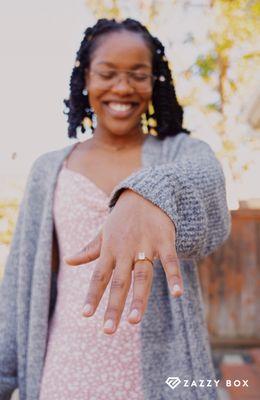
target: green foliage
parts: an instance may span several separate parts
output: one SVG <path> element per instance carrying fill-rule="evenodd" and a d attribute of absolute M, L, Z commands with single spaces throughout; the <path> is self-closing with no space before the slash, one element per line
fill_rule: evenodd
<path fill-rule="evenodd" d="M 91 9 L 93 13 L 96 18 L 110 18 L 121 19 L 129 17 L 128 7 L 129 5 L 127 1 L 121 0 L 86 0 L 87 6 Z M 159 13 L 163 5 L 161 0 L 138 0 L 140 1 L 135 1 L 136 7 L 140 12 L 140 16 L 139 18 L 145 25 L 149 26 Z M 172 0 L 173 4 L 176 0 Z"/>
<path fill-rule="evenodd" d="M 256 51 L 255 52 L 251 52 L 243 55 L 243 59 L 248 60 L 256 58 L 260 58 L 260 52 Z"/>
<path fill-rule="evenodd" d="M 122 18 L 121 8 L 120 7 L 118 0 L 103 1 L 91 0 L 86 0 L 87 5 L 90 7 L 93 13 L 97 19 L 100 18 Z"/>
<path fill-rule="evenodd" d="M 208 103 L 206 106 L 207 109 L 211 111 L 221 112 L 221 106 L 219 102 L 214 102 L 216 103 Z"/>
<path fill-rule="evenodd" d="M 19 204 L 18 200 L 12 200 L 4 201 L 0 201 L 0 226 L 5 227 L 2 229 L 0 229 L 0 243 L 3 244 L 9 245 L 11 242 L 12 237 L 17 217 L 18 212 Z"/>
<path fill-rule="evenodd" d="M 134 4 L 135 12 L 131 14 L 128 1 L 120 0 L 86 0 L 87 4 L 97 18 L 104 17 L 126 18 L 131 17 L 138 19 L 160 37 L 171 55 L 180 44 L 191 50 L 191 57 L 180 61 L 178 72 L 173 69 L 178 91 L 178 83 L 183 91 L 180 100 L 182 104 L 197 108 L 202 116 L 204 112 L 213 128 L 221 137 L 223 154 L 229 157 L 231 169 L 237 160 L 235 155 L 237 151 L 239 143 L 243 142 L 243 134 L 244 128 L 242 118 L 240 122 L 239 110 L 243 110 L 249 99 L 243 98 L 246 92 L 246 86 L 251 87 L 252 81 L 256 75 L 256 65 L 260 58 L 259 48 L 257 44 L 257 37 L 260 32 L 260 0 L 212 0 L 208 2 L 194 2 L 194 0 L 170 0 L 166 2 L 158 0 L 136 0 L 130 5 Z M 200 9 L 202 20 L 205 18 L 206 23 L 200 36 L 194 26 L 187 28 L 186 37 L 181 43 L 176 33 L 180 33 L 180 25 L 171 23 L 175 10 L 179 13 L 181 8 L 190 16 L 194 10 Z M 169 59 L 170 67 L 173 60 L 170 55 Z M 162 30 L 162 37 L 158 30 Z M 190 64 L 185 63 L 189 59 Z M 168 38 L 166 32 L 168 27 Z M 199 22 L 194 20 L 194 24 Z"/>
<path fill-rule="evenodd" d="M 250 8 L 251 6 L 251 13 L 256 17 L 254 18 L 259 18 L 260 16 L 260 2 L 256 0 L 252 2 L 249 3 L 251 3 Z"/>
<path fill-rule="evenodd" d="M 217 57 L 215 53 L 210 53 L 203 55 L 199 55 L 195 63 L 195 64 L 197 67 L 197 69 L 201 77 L 206 79 L 209 78 L 212 73 L 216 71 L 217 67 Z"/>

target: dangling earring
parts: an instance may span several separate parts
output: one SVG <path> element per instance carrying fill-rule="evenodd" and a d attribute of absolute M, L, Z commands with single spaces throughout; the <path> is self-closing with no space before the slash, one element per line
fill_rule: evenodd
<path fill-rule="evenodd" d="M 152 101 L 150 100 L 148 105 L 148 109 L 149 115 L 153 115 L 155 113 Z"/>
<path fill-rule="evenodd" d="M 90 105 L 89 104 L 88 98 L 86 98 L 86 109 L 85 107 L 86 116 L 83 120 L 83 124 L 85 129 L 88 131 L 93 131 L 93 115 L 94 111 Z M 88 96 L 88 93 L 87 88 L 85 88 L 82 90 L 82 94 L 86 97 Z"/>
<path fill-rule="evenodd" d="M 94 130 L 97 126 L 97 116 L 94 110 L 93 109 L 92 122 L 92 127 Z"/>
<path fill-rule="evenodd" d="M 90 128 L 91 130 L 92 126 L 92 122 L 91 118 L 87 117 L 85 117 L 83 121 L 83 122 L 85 129 Z"/>
<path fill-rule="evenodd" d="M 148 132 L 148 123 L 146 115 L 146 113 L 143 113 L 141 116 L 141 127 L 144 134 L 148 134 L 149 130 Z"/>
<path fill-rule="evenodd" d="M 155 128 L 157 127 L 157 122 L 154 116 L 155 112 L 154 107 L 152 101 L 149 101 L 148 110 L 149 117 L 147 123 L 147 127 L 149 134 L 154 135 L 152 136 L 157 136 L 158 134 L 158 133 Z"/>
<path fill-rule="evenodd" d="M 154 117 L 150 117 L 148 120 L 148 129 L 150 134 L 154 136 L 157 136 L 158 134 L 157 130 L 155 129 L 157 126 L 157 122 L 155 118 Z"/>

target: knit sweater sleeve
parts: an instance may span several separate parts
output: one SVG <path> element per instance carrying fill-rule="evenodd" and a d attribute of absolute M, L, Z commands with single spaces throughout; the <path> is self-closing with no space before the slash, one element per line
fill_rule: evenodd
<path fill-rule="evenodd" d="M 0 288 L 0 400 L 10 400 L 12 393 L 18 386 L 17 375 L 17 364 L 16 341 L 16 328 L 17 324 L 16 317 L 17 313 L 16 309 L 17 293 L 18 266 L 19 260 L 19 246 L 21 229 L 23 218 L 23 207 L 20 207 L 20 210 L 15 231 L 6 265 L 5 266 L 4 276 Z"/>
<path fill-rule="evenodd" d="M 32 191 L 32 187 L 31 183 L 33 179 L 34 172 L 37 167 L 38 161 L 37 159 L 32 167 L 29 175 L 21 204 L 20 204 L 18 216 L 14 233 L 4 270 L 4 275 L 0 287 L 0 400 L 11 400 L 12 392 L 18 387 L 17 368 L 17 297 L 19 274 L 20 247 L 20 243 L 22 239 L 24 223 L 28 200 Z"/>
<path fill-rule="evenodd" d="M 226 240 L 230 232 L 230 214 L 227 206 L 225 180 L 222 168 L 209 145 L 200 140 L 186 136 L 180 147 L 177 155 L 173 160 L 169 160 L 164 164 L 143 168 L 128 177 L 117 185 L 112 194 L 109 202 L 110 210 L 114 207 L 123 190 L 130 189 L 134 191 L 162 209 L 170 218 L 176 227 L 176 248 L 179 258 L 201 258 L 212 252 Z"/>

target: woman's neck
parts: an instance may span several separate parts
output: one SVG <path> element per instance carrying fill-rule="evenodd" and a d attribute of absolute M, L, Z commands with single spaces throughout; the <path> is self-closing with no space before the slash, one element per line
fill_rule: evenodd
<path fill-rule="evenodd" d="M 102 129 L 97 126 L 93 134 L 92 143 L 98 146 L 106 148 L 117 151 L 117 150 L 128 149 L 142 144 L 145 139 L 146 135 L 142 132 L 141 128 L 134 131 L 125 135 L 116 135 Z"/>

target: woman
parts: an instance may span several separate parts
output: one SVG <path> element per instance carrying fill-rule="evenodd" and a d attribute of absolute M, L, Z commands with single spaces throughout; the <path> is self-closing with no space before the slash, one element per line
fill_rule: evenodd
<path fill-rule="evenodd" d="M 217 399 L 217 393 L 204 318 L 195 260 L 208 254 L 222 244 L 229 234 L 230 220 L 226 202 L 225 183 L 221 167 L 207 143 L 191 138 L 182 125 L 182 109 L 177 101 L 163 45 L 138 22 L 130 19 L 120 22 L 102 19 L 86 31 L 78 53 L 70 84 L 71 94 L 66 102 L 70 137 L 76 137 L 79 127 L 84 133 L 86 120 L 92 124 L 93 136 L 84 142 L 45 154 L 35 161 L 30 173 L 1 287 L 0 366 L 0 400 L 9 399 L 14 388 L 18 386 L 21 400 L 150 399 Z M 211 380 L 211 386 L 199 388 L 199 380 Z M 148 134 L 143 133 L 147 126 L 144 120 L 148 121 Z M 157 136 L 153 136 L 155 121 Z"/>

